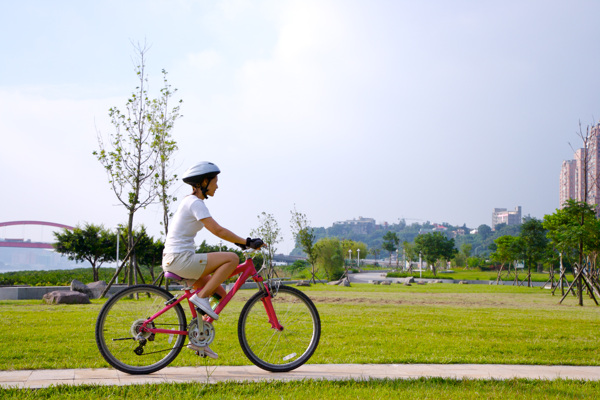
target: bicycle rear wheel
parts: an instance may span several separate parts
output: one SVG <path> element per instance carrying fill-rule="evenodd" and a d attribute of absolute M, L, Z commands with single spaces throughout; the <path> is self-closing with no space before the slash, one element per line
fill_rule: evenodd
<path fill-rule="evenodd" d="M 271 300 L 278 320 L 284 329 L 280 331 L 273 329 L 261 300 L 265 297 L 263 293 L 259 292 L 252 296 L 242 309 L 238 323 L 238 337 L 242 349 L 251 362 L 262 369 L 273 372 L 284 372 L 292 370 L 304 364 L 312 355 L 316 349 L 320 338 L 321 328 L 320 318 L 317 309 L 309 298 L 302 292 L 294 288 L 281 285 Z"/>
<path fill-rule="evenodd" d="M 119 370 L 131 374 L 148 374 L 163 368 L 172 362 L 178 355 L 185 341 L 185 335 L 142 333 L 144 340 L 140 341 L 139 328 L 143 322 L 165 307 L 165 303 L 174 296 L 162 288 L 150 285 L 137 285 L 125 289 L 110 297 L 101 310 L 97 319 L 95 336 L 97 345 L 103 357 L 110 365 Z M 178 304 L 151 322 L 151 326 L 155 328 L 185 331 L 187 328 L 186 317 L 181 305 Z"/>

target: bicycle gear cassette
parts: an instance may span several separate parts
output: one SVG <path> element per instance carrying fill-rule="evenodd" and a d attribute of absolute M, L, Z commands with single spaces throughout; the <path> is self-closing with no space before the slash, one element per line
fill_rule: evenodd
<path fill-rule="evenodd" d="M 155 334 L 150 332 L 141 332 L 141 328 L 144 323 L 147 319 L 139 319 L 134 321 L 130 329 L 131 335 L 137 340 L 145 339 L 153 341 L 155 337 Z M 153 329 L 155 328 L 154 323 L 150 322 L 147 326 L 148 328 Z"/>

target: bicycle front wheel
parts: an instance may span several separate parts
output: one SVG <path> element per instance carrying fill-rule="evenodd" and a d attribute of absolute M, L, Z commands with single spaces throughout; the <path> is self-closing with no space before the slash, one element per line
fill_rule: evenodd
<path fill-rule="evenodd" d="M 242 309 L 238 323 L 238 336 L 242 349 L 251 362 L 262 369 L 273 372 L 284 372 L 292 370 L 304 364 L 312 355 L 316 349 L 320 338 L 321 328 L 320 318 L 317 310 L 312 301 L 302 292 L 294 288 L 286 286 L 280 286 L 278 292 L 270 299 L 279 322 L 283 327 L 282 331 L 275 330 L 271 325 L 262 301 L 265 295 L 259 292 L 252 296 Z"/>
<path fill-rule="evenodd" d="M 160 287 L 149 285 L 137 285 L 125 289 L 110 297 L 100 311 L 96 325 L 96 342 L 101 354 L 110 365 L 119 370 L 131 374 L 147 374 L 157 371 L 171 363 L 178 355 L 185 341 L 185 335 L 157 333 L 140 333 L 139 329 L 144 322 L 166 306 L 165 303 L 174 296 Z M 159 329 L 186 331 L 187 327 L 185 314 L 180 304 L 177 305 L 155 319 L 148 326 Z"/>

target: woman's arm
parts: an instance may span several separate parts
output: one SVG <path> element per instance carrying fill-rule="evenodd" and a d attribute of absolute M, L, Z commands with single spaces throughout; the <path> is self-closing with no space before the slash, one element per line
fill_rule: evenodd
<path fill-rule="evenodd" d="M 204 225 L 211 233 L 220 238 L 235 244 L 245 244 L 247 240 L 235 234 L 229 230 L 221 226 L 211 217 L 200 220 Z"/>

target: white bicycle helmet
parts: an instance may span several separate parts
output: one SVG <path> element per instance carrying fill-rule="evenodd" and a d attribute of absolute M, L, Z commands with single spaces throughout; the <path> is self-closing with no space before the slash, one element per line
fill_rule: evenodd
<path fill-rule="evenodd" d="M 187 170 L 183 175 L 182 180 L 186 183 L 192 186 L 200 188 L 205 198 L 208 185 L 212 179 L 220 173 L 220 169 L 213 163 L 205 161 L 203 161 L 194 165 Z M 203 181 L 208 178 L 206 185 L 202 185 Z"/>

